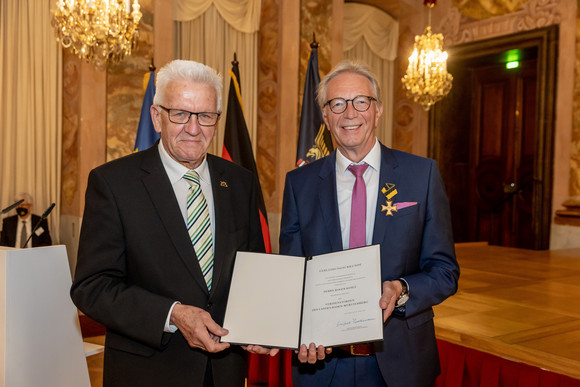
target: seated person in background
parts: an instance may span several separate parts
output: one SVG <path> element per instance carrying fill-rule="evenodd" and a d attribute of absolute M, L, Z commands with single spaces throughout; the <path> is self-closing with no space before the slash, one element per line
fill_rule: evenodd
<path fill-rule="evenodd" d="M 31 238 L 29 238 L 33 229 L 42 217 L 32 214 L 33 204 L 33 200 L 30 194 L 26 193 L 21 193 L 15 196 L 15 201 L 24 200 L 16 209 L 17 215 L 12 216 L 4 219 L 0 239 L 0 245 L 5 246 L 26 248 L 44 246 L 48 246 L 52 245 L 52 240 L 49 232 L 47 220 L 43 219 Z"/>

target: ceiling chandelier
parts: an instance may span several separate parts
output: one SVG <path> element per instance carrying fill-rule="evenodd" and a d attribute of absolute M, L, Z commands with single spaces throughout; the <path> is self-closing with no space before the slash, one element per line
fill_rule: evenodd
<path fill-rule="evenodd" d="M 435 6 L 436 0 L 425 0 L 423 4 L 429 8 L 429 22 L 422 35 L 415 36 L 414 50 L 412 54 L 409 58 L 409 64 L 406 73 L 401 80 L 408 94 L 416 102 L 422 105 L 425 110 L 429 110 L 432 105 L 446 96 L 451 91 L 453 76 L 447 72 L 447 52 L 442 50 L 443 46 L 443 34 L 433 34 L 430 27 L 431 21 L 431 8 Z"/>
<path fill-rule="evenodd" d="M 138 39 L 138 25 L 142 16 L 138 0 L 120 0 L 58 0 L 56 9 L 52 11 L 52 25 L 55 29 L 56 38 L 64 48 L 71 48 L 74 54 L 99 69 L 105 69 L 109 63 L 118 63 L 131 53 L 136 46 Z"/>

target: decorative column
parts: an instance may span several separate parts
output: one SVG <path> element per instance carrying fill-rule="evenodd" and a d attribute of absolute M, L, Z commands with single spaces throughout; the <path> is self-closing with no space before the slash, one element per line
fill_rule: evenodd
<path fill-rule="evenodd" d="M 578 14 L 576 20 L 576 48 L 574 80 L 573 115 L 572 121 L 570 169 L 569 197 L 561 204 L 564 208 L 556 211 L 555 223 L 565 225 L 580 226 L 580 31 L 577 26 L 580 26 L 580 14 Z"/>
<path fill-rule="evenodd" d="M 82 62 L 68 50 L 64 50 L 63 61 L 63 154 L 62 167 L 61 242 L 66 245 L 71 268 L 75 267 L 79 233 L 84 207 L 84 198 L 89 171 L 106 162 L 132 153 L 145 89 L 143 83 L 144 75 L 149 72 L 149 66 L 153 60 L 158 68 L 173 58 L 173 39 L 172 0 L 140 0 L 142 16 L 139 27 L 139 41 L 136 49 L 120 63 L 108 66 L 106 71 L 97 70 L 92 65 Z M 153 22 L 157 23 L 157 28 L 153 28 Z"/>
<path fill-rule="evenodd" d="M 81 62 L 76 56 L 66 49 L 63 55 L 63 121 L 61 217 L 60 241 L 66 245 L 71 269 L 76 265 L 77 246 L 84 205 L 84 195 L 89 171 L 105 161 L 106 117 L 106 72 L 94 69 L 90 64 Z"/>
<path fill-rule="evenodd" d="M 316 2 L 304 0 L 263 0 L 262 5 L 259 48 L 260 58 L 258 80 L 258 113 L 257 166 L 268 213 L 273 251 L 277 252 L 280 219 L 285 178 L 287 172 L 295 168 L 295 161 L 303 88 L 313 31 L 319 44 L 319 69 L 321 77 L 327 73 L 335 63 L 342 59 L 342 0 L 327 0 Z"/>

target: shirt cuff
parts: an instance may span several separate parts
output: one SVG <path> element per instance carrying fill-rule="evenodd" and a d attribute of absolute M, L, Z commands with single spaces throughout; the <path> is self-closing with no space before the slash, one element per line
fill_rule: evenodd
<path fill-rule="evenodd" d="M 404 281 L 407 286 L 407 292 L 410 296 L 411 291 L 410 293 L 410 288 L 409 284 L 407 280 L 403 278 L 400 278 L 400 280 Z"/>
<path fill-rule="evenodd" d="M 170 319 L 173 309 L 176 304 L 180 304 L 181 303 L 177 301 L 173 303 L 168 313 L 165 324 L 164 331 L 164 332 L 169 333 L 173 333 L 177 331 L 179 329 L 174 325 L 170 324 Z"/>

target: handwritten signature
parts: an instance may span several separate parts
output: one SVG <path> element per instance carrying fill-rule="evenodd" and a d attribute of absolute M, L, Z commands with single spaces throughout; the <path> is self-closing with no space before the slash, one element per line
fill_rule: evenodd
<path fill-rule="evenodd" d="M 359 325 L 366 322 L 376 320 L 376 318 L 371 318 L 361 319 L 353 318 L 350 320 L 342 321 L 338 321 L 336 325 L 337 327 L 341 327 L 353 325 Z"/>

